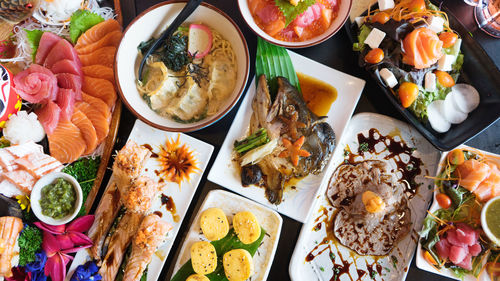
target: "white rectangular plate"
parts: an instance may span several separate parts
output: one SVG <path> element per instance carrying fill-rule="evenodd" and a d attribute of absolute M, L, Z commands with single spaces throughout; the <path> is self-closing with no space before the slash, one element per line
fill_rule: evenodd
<path fill-rule="evenodd" d="M 181 220 L 174 221 L 173 216 L 161 203 L 159 196 L 151 208 L 149 212 L 160 211 L 163 219 L 174 227 L 169 233 L 165 243 L 159 247 L 148 267 L 147 281 L 156 281 L 160 274 L 163 266 L 178 232 L 191 201 L 213 152 L 213 146 L 184 134 L 163 131 L 154 128 L 137 119 L 130 134 L 129 139 L 133 140 L 139 145 L 148 144 L 153 148 L 153 152 L 158 152 L 160 145 L 164 145 L 168 138 L 175 140 L 179 134 L 181 144 L 186 144 L 193 151 L 198 163 L 199 171 L 191 176 L 189 182 L 182 182 L 180 186 L 176 183 L 164 181 L 165 185 L 163 189 L 160 193 L 172 198 L 176 206 L 177 214 Z M 148 176 L 157 182 L 160 178 L 154 171 L 161 169 L 156 158 L 150 158 L 146 164 L 142 174 Z M 69 280 L 77 266 L 83 264 L 90 259 L 86 250 L 82 250 L 77 253 L 68 273 L 66 280 Z M 111 178 L 106 189 L 112 181 Z"/>
<path fill-rule="evenodd" d="M 344 162 L 344 148 L 348 145 L 353 152 L 358 150 L 357 136 L 359 132 L 367 136 L 369 129 L 375 128 L 383 135 L 398 135 L 405 141 L 408 146 L 416 149 L 412 154 L 422 160 L 422 173 L 416 177 L 416 182 L 421 184 L 416 195 L 410 200 L 409 205 L 411 211 L 412 227 L 409 234 L 400 241 L 387 256 L 374 257 L 370 256 L 361 256 L 338 243 L 328 243 L 325 247 L 330 246 L 335 256 L 335 264 L 342 265 L 344 260 L 347 265 L 345 271 L 349 273 L 341 274 L 337 280 L 372 280 L 367 266 L 373 267 L 374 280 L 404 280 L 414 252 L 418 238 L 417 232 L 421 229 L 422 221 L 426 214 L 426 210 L 431 199 L 432 191 L 429 187 L 433 180 L 424 177 L 435 170 L 439 157 L 439 152 L 429 143 L 412 127 L 405 123 L 386 116 L 373 113 L 361 113 L 353 116 L 345 133 L 341 139 L 335 151 L 331 162 L 326 171 L 327 176 L 323 180 L 316 200 L 307 221 L 303 226 L 290 263 L 289 272 L 292 280 L 330 280 L 333 275 L 333 266 L 328 250 L 318 255 L 310 262 L 306 262 L 306 256 L 326 237 L 325 222 L 318 231 L 313 231 L 318 223 L 317 219 L 323 215 L 322 209 L 326 208 L 331 212 L 335 211 L 325 194 L 327 190 L 330 177 L 338 166 Z M 381 161 L 388 152 L 377 155 L 366 153 L 363 160 L 373 159 Z M 396 257 L 397 261 L 394 267 L 391 256 Z M 381 274 L 376 272 L 378 263 Z"/>
<path fill-rule="evenodd" d="M 261 244 L 253 258 L 254 268 L 254 273 L 249 279 L 253 281 L 266 281 L 275 253 L 279 239 L 282 223 L 282 217 L 276 212 L 259 204 L 230 192 L 219 190 L 213 190 L 208 194 L 200 208 L 185 238 L 178 258 L 175 265 L 174 274 L 190 259 L 190 249 L 193 243 L 200 241 L 207 241 L 200 229 L 200 217 L 202 212 L 206 209 L 216 207 L 222 209 L 228 218 L 230 225 L 232 225 L 232 219 L 235 214 L 242 211 L 250 211 L 255 215 L 261 227 L 266 230 L 266 234 Z"/>
<path fill-rule="evenodd" d="M 240 171 L 233 159 L 233 142 L 243 136 L 248 128 L 252 111 L 251 104 L 256 91 L 255 78 L 254 78 L 233 122 L 208 176 L 209 180 L 244 196 L 250 198 L 300 222 L 304 222 L 309 211 L 321 180 L 324 176 L 324 172 L 318 175 L 312 175 L 308 176 L 295 185 L 296 189 L 284 191 L 282 204 L 278 205 L 271 204 L 267 199 L 264 193 L 264 188 L 254 186 L 248 187 L 243 187 L 240 178 Z M 288 50 L 296 71 L 311 76 L 328 83 L 335 87 L 338 93 L 337 99 L 332 105 L 328 114 L 327 122 L 332 126 L 336 137 L 336 144 L 340 139 L 355 108 L 365 84 L 365 81 L 333 69 Z"/>
<path fill-rule="evenodd" d="M 461 279 L 455 275 L 452 271 L 444 267 L 439 270 L 437 269 L 426 261 L 423 256 L 423 250 L 420 241 L 417 248 L 416 263 L 417 267 L 423 270 L 431 272 L 439 275 L 458 280 L 469 281 L 474 281 L 479 280 L 484 281 L 491 280 L 490 276 L 485 272 L 481 275 L 479 279 L 475 277 L 471 274 L 465 275 L 463 279 Z M 465 145 L 462 145 L 456 148 L 458 149 L 462 149 L 466 148 L 477 151 L 485 155 L 492 155 L 496 157 L 490 159 L 496 162 L 500 165 L 500 155 L 485 151 L 470 147 Z M 441 157 L 438 167 L 436 169 L 436 177 L 441 171 L 441 170 L 445 164 L 445 160 L 449 152 L 444 152 Z M 435 213 L 434 212 L 441 208 L 435 199 L 429 209 L 429 212 Z M 440 192 L 437 186 L 434 186 L 434 197 Z"/>

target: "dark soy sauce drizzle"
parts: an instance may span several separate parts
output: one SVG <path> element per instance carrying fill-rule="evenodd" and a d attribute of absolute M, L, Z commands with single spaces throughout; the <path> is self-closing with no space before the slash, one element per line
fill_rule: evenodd
<path fill-rule="evenodd" d="M 366 136 L 361 133 L 357 134 L 358 148 L 354 154 L 347 145 L 346 149 L 345 158 L 345 163 L 356 164 L 365 161 L 365 153 L 369 153 L 377 155 L 388 152 L 388 155 L 384 157 L 384 160 L 394 160 L 397 166 L 398 171 L 402 173 L 402 180 L 406 180 L 409 185 L 405 185 L 405 191 L 410 199 L 415 196 L 418 191 L 419 184 L 416 183 L 415 179 L 421 172 L 422 161 L 420 158 L 413 156 L 414 148 L 409 147 L 403 140 L 399 134 L 384 136 L 376 128 L 371 128 Z M 339 280 L 341 275 L 347 274 L 351 280 L 354 280 L 349 271 L 351 264 L 340 255 L 339 251 L 334 252 L 332 249 L 332 244 L 336 245 L 338 242 L 333 232 L 333 225 L 336 211 L 329 215 L 328 210 L 332 211 L 331 207 L 321 207 L 320 214 L 314 221 L 315 225 L 313 231 L 318 231 L 322 229 L 323 223 L 327 233 L 327 236 L 311 250 L 304 260 L 309 263 L 316 257 L 328 250 L 330 259 L 333 267 L 333 275 L 329 281 L 334 281 Z M 383 257 L 372 256 L 375 260 L 372 264 L 366 263 L 367 271 L 360 269 L 356 269 L 357 276 L 357 280 L 362 280 L 365 275 L 373 279 L 377 274 L 382 276 L 383 268 L 377 261 Z M 381 142 L 385 148 L 377 152 L 376 147 Z M 409 160 L 405 164 L 401 156 L 406 154 Z M 335 261 L 337 254 L 340 260 L 340 264 Z M 396 140 L 394 136 L 399 136 L 400 140 Z M 355 160 L 359 156 L 362 161 Z M 355 256 L 352 260 L 356 260 Z"/>
<path fill-rule="evenodd" d="M 153 149 L 151 145 L 149 144 L 144 144 L 141 146 L 147 149 L 151 152 L 151 157 L 153 158 L 157 158 L 159 157 L 157 153 L 153 152 Z"/>
<path fill-rule="evenodd" d="M 162 194 L 161 197 L 161 203 L 166 206 L 166 210 L 170 212 L 172 215 L 174 222 L 178 222 L 180 220 L 180 216 L 178 215 L 176 210 L 176 206 L 173 200 L 173 198 L 164 194 Z"/>

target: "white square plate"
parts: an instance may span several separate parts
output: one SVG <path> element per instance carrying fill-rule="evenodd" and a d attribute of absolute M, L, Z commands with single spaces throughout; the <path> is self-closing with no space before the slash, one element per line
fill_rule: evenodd
<path fill-rule="evenodd" d="M 324 173 L 308 176 L 295 185 L 297 189 L 284 191 L 282 204 L 274 205 L 268 201 L 264 193 L 265 189 L 254 186 L 244 188 L 241 183 L 239 169 L 233 159 L 233 142 L 243 136 L 247 130 L 252 112 L 251 104 L 256 91 L 255 78 L 254 78 L 233 122 L 208 176 L 209 180 L 244 196 L 256 201 L 300 222 L 304 222 L 307 216 Z M 335 87 L 338 93 L 337 99 L 332 105 L 328 114 L 327 122 L 332 126 L 336 137 L 336 144 L 340 139 L 355 108 L 365 84 L 365 81 L 333 69 L 293 52 L 288 51 L 297 72 L 311 76 L 328 83 Z"/>
<path fill-rule="evenodd" d="M 333 266 L 328 250 L 320 251 L 324 248 L 330 248 L 335 258 L 336 267 L 342 274 L 335 280 L 404 280 L 413 257 L 422 223 L 432 196 L 432 186 L 433 180 L 425 177 L 435 171 L 440 154 L 436 149 L 411 126 L 401 121 L 383 115 L 372 113 L 361 113 L 353 116 L 346 131 L 334 153 L 332 160 L 326 171 L 326 176 L 320 187 L 318 197 L 306 222 L 303 226 L 290 263 L 289 272 L 292 280 L 298 281 L 305 280 L 333 280 Z M 348 145 L 351 151 L 357 151 L 359 145 L 357 135 L 362 132 L 366 137 L 370 128 L 376 128 L 383 135 L 399 136 L 408 146 L 417 149 L 411 154 L 422 160 L 421 173 L 414 179 L 417 183 L 421 184 L 415 196 L 409 200 L 409 207 L 411 211 L 412 228 L 406 236 L 398 242 L 389 254 L 385 256 L 361 256 L 337 242 L 329 242 L 319 247 L 314 253 L 321 252 L 311 262 L 306 262 L 306 258 L 317 245 L 327 237 L 325 221 L 318 227 L 318 222 L 324 220 L 325 214 L 324 210 L 328 210 L 328 218 L 333 219 L 334 209 L 325 195 L 331 176 L 337 167 L 344 162 L 344 148 Z M 386 151 L 379 154 L 365 153 L 362 160 L 383 160 L 390 152 Z M 391 166 L 395 166 L 394 159 L 387 161 Z M 392 256 L 396 258 L 394 262 Z"/>
<path fill-rule="evenodd" d="M 178 133 L 168 132 L 156 129 L 137 119 L 128 139 L 134 140 L 139 145 L 149 144 L 153 148 L 153 152 L 158 152 L 160 145 L 164 145 L 168 138 L 175 141 L 179 135 L 181 144 L 186 144 L 194 154 L 198 164 L 199 171 L 191 176 L 189 182 L 181 182 L 180 186 L 176 183 L 164 181 L 165 185 L 163 189 L 160 193 L 172 198 L 176 207 L 177 215 L 181 218 L 175 221 L 172 214 L 163 206 L 159 197 L 152 205 L 150 212 L 154 212 L 158 211 L 162 213 L 162 219 L 174 227 L 169 233 L 165 243 L 160 246 L 148 267 L 147 281 L 156 281 L 160 275 L 164 263 L 169 253 L 194 194 L 198 186 L 213 151 L 213 146 L 184 134 Z M 150 158 L 147 162 L 141 175 L 146 175 L 155 181 L 159 181 L 160 177 L 154 172 L 161 169 L 156 158 Z M 86 250 L 82 250 L 77 253 L 68 273 L 66 280 L 69 280 L 77 266 L 83 264 L 90 259 Z M 112 181 L 111 178 L 106 189 L 107 189 Z"/>
<path fill-rule="evenodd" d="M 216 207 L 222 209 L 228 218 L 230 225 L 232 225 L 232 217 L 237 213 L 243 211 L 250 211 L 255 215 L 262 228 L 266 230 L 266 234 L 261 244 L 253 258 L 254 268 L 254 273 L 249 279 L 253 281 L 266 281 L 275 253 L 278 244 L 282 223 L 282 217 L 276 212 L 259 204 L 230 192 L 219 190 L 213 190 L 208 194 L 198 212 L 185 238 L 178 258 L 175 265 L 174 274 L 190 259 L 190 249 L 193 243 L 200 241 L 207 241 L 200 229 L 200 217 L 202 212 L 206 209 Z"/>

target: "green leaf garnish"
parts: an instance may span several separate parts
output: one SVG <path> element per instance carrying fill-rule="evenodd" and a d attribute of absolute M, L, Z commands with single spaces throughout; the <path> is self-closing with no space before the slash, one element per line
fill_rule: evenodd
<path fill-rule="evenodd" d="M 25 31 L 27 35 L 27 39 L 30 46 L 32 50 L 32 57 L 34 61 L 36 55 L 40 40 L 42 35 L 43 35 L 44 31 L 38 30 L 37 29 L 33 30 L 26 30 L 25 28 Z"/>
<path fill-rule="evenodd" d="M 74 44 L 82 34 L 90 28 L 99 23 L 104 21 L 104 18 L 97 14 L 91 12 L 87 10 L 79 10 L 75 12 L 71 15 L 70 28 L 70 39 Z"/>
<path fill-rule="evenodd" d="M 283 14 L 285 18 L 285 25 L 287 26 L 298 16 L 304 12 L 311 6 L 316 3 L 316 0 L 306 0 L 300 1 L 297 5 L 297 6 L 292 5 L 288 0 L 275 0 L 276 5 Z"/>

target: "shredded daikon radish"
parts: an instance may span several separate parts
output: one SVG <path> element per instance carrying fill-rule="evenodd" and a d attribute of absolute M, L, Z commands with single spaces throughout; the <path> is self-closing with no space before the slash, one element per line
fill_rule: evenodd
<path fill-rule="evenodd" d="M 106 20 L 114 17 L 113 9 L 109 7 L 100 7 L 96 0 L 56 0 L 48 1 L 42 0 L 40 5 L 35 11 L 33 15 L 36 19 L 43 23 L 47 24 L 56 25 L 66 25 L 69 23 L 71 15 L 78 9 L 87 9 L 100 15 Z"/>

